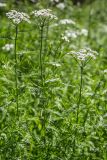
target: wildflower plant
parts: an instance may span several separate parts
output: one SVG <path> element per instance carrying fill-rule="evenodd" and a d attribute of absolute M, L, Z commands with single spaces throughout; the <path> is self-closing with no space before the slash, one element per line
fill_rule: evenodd
<path fill-rule="evenodd" d="M 28 22 L 29 24 L 30 22 L 29 18 L 30 20 L 30 18 L 27 14 L 23 12 L 19 12 L 15 10 L 13 10 L 9 11 L 7 14 L 6 12 L 6 16 L 7 16 L 10 21 L 11 19 L 11 21 L 15 27 L 15 31 L 14 44 L 14 54 L 15 64 L 14 68 L 15 76 L 15 88 L 16 92 L 15 90 L 15 95 L 17 110 L 17 116 L 19 120 L 19 101 L 18 86 L 18 66 L 17 51 L 17 46 L 18 32 L 18 28 L 20 23 L 24 21 Z"/>
<path fill-rule="evenodd" d="M 40 32 L 40 45 L 39 62 L 40 75 L 41 83 L 41 89 L 40 94 L 41 92 L 40 98 L 41 96 L 40 101 L 41 104 L 42 102 L 42 109 L 40 115 L 41 113 L 42 128 L 42 132 L 41 130 L 42 134 L 44 143 L 44 145 L 46 141 L 45 137 L 46 131 L 46 125 L 45 127 L 46 119 L 46 102 L 45 104 L 44 99 L 46 99 L 45 94 L 46 90 L 45 92 L 45 69 L 44 60 L 46 59 L 44 59 L 46 55 L 46 49 L 47 45 L 48 33 L 49 23 L 52 21 L 57 19 L 57 18 L 54 14 L 50 13 L 53 12 L 49 9 L 42 9 L 40 10 L 36 10 L 32 12 L 32 16 L 33 15 L 35 20 L 37 21 L 39 30 Z M 43 38 L 46 37 L 45 39 Z M 45 46 L 45 50 L 44 48 Z"/>
<path fill-rule="evenodd" d="M 42 67 L 43 63 L 42 61 L 43 55 L 43 45 L 44 37 L 45 27 L 48 27 L 50 21 L 55 20 L 58 18 L 50 12 L 53 12 L 49 9 L 42 9 L 40 10 L 36 11 L 38 10 L 36 10 L 32 12 L 32 13 L 37 20 L 39 29 L 40 31 L 40 67 L 41 73 L 42 85 L 43 83 L 43 65 Z M 48 35 L 48 30 L 47 33 Z"/>
<path fill-rule="evenodd" d="M 25 13 L 14 10 L 10 10 L 6 15 L 8 20 L 3 17 L 5 11 L 13 6 L 11 1 L 6 2 L 7 8 L 1 8 L 1 25 L 0 29 L 1 33 L 0 40 L 0 46 L 1 50 L 0 59 L 0 117 L 1 115 L 0 124 L 1 131 L 0 134 L 0 159 L 3 160 L 23 159 L 40 160 L 53 160 L 57 159 L 64 160 L 76 160 L 80 159 L 85 160 L 94 159 L 98 160 L 102 159 L 107 160 L 106 148 L 107 144 L 106 136 L 107 108 L 107 72 L 106 37 L 102 28 L 105 23 L 101 23 L 104 17 L 104 10 L 101 10 L 101 4 L 99 7 L 100 14 L 97 16 L 96 4 L 92 17 L 92 22 L 90 26 L 91 34 L 88 38 L 89 30 L 87 21 L 90 3 L 82 7 L 73 6 L 70 0 L 64 3 L 66 10 L 60 10 L 56 5 L 60 3 L 60 0 L 52 0 L 55 2 L 38 1 L 32 0 L 32 3 L 22 2 L 14 5 L 16 7 L 21 8 L 22 3 L 24 11 L 28 9 L 31 14 L 32 7 L 34 11 L 30 17 Z M 35 7 L 45 7 L 49 6 L 54 8 L 59 17 L 59 21 L 50 9 L 35 10 Z M 90 46 L 101 52 L 99 57 L 98 53 L 89 48 L 85 48 L 84 46 Z M 95 1 L 92 5 L 99 3 Z M 71 21 L 73 17 L 75 21 Z M 36 1 L 34 5 L 31 4 Z M 22 38 L 24 43 L 22 45 Z"/>
<path fill-rule="evenodd" d="M 80 107 L 82 98 L 83 83 L 83 79 L 84 69 L 87 64 L 91 59 L 95 60 L 97 55 L 99 54 L 97 52 L 92 50 L 89 48 L 82 48 L 84 49 L 80 49 L 79 51 L 72 51 L 67 54 L 70 55 L 74 58 L 78 65 L 80 70 L 80 84 L 79 93 L 77 101 L 76 110 L 76 119 L 75 121 L 77 126 L 79 122 Z M 77 138 L 78 134 L 78 127 L 76 127 L 74 133 L 76 138 Z M 73 149 L 74 153 L 75 151 L 76 144 L 76 140 L 75 138 L 73 144 L 74 144 Z"/>
<path fill-rule="evenodd" d="M 83 78 L 83 74 L 84 68 L 88 62 L 92 59 L 94 59 L 95 60 L 97 55 L 99 54 L 97 52 L 92 50 L 89 48 L 84 48 L 82 49 L 78 50 L 80 51 L 72 51 L 67 54 L 72 55 L 73 58 L 75 59 L 79 66 L 80 70 L 80 87 L 79 96 L 77 104 L 77 112 L 76 121 L 78 124 L 79 116 L 79 109 L 81 101 L 82 92 Z"/>
<path fill-rule="evenodd" d="M 38 18 L 38 22 L 40 26 L 48 25 L 47 24 L 47 23 L 53 20 L 56 20 L 57 18 L 54 14 L 50 13 L 53 11 L 49 9 L 42 9 L 40 10 L 36 11 L 38 10 L 36 10 L 32 12 L 32 16 L 33 15 Z"/>

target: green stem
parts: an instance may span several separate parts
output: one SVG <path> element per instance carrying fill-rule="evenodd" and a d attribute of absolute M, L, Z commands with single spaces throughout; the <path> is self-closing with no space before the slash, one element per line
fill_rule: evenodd
<path fill-rule="evenodd" d="M 82 94 L 82 90 L 83 76 L 83 66 L 80 66 L 80 84 L 79 97 L 77 105 L 77 112 L 76 123 L 78 123 L 79 117 L 79 112 L 81 100 Z"/>
<path fill-rule="evenodd" d="M 45 113 L 46 115 L 45 111 L 44 96 L 44 83 L 43 68 L 43 61 L 44 61 L 43 57 L 42 53 L 43 55 L 43 41 L 44 27 L 44 22 L 42 26 L 41 24 L 40 33 L 40 67 L 41 81 L 42 86 L 41 87 L 42 92 L 41 93 L 43 97 L 42 98 L 43 102 L 42 107 L 43 105 L 43 113 L 41 118 L 42 120 L 42 131 L 44 132 L 43 137 L 44 145 L 46 141 L 45 138 L 45 130 L 46 132 L 45 125 L 45 121 L 46 117 Z"/>
<path fill-rule="evenodd" d="M 81 101 L 82 94 L 82 90 L 83 76 L 83 66 L 84 65 L 80 66 L 80 83 L 79 96 L 77 104 L 77 109 L 76 120 L 76 124 L 78 124 L 79 118 L 79 112 Z M 73 155 L 75 155 L 76 145 L 77 134 L 78 130 L 77 125 L 74 132 L 75 138 L 73 144 Z"/>
<path fill-rule="evenodd" d="M 44 25 L 42 25 L 40 29 L 40 70 L 41 76 L 42 88 L 44 84 L 43 81 L 43 67 L 42 58 L 43 44 L 43 35 Z"/>
<path fill-rule="evenodd" d="M 15 84 L 16 94 L 15 92 L 16 100 L 17 114 L 18 120 L 19 118 L 19 107 L 18 94 L 18 81 L 17 76 L 18 78 L 17 71 L 17 63 L 18 65 L 17 58 L 17 39 L 18 31 L 18 27 L 16 24 L 15 29 L 15 35 L 14 48 L 15 62 Z"/>

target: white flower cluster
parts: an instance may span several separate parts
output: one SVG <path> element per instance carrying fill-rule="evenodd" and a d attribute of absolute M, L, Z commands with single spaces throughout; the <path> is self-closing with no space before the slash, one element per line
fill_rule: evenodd
<path fill-rule="evenodd" d="M 69 52 L 68 54 L 69 54 L 75 57 L 77 60 L 84 61 L 88 60 L 89 58 L 96 59 L 96 55 L 98 55 L 98 53 L 97 52 L 92 50 L 89 48 L 83 48 L 85 49 L 80 49 L 78 52 L 74 51 Z"/>
<path fill-rule="evenodd" d="M 86 36 L 88 35 L 88 30 L 83 28 L 83 30 L 82 28 L 79 32 L 78 30 L 78 35 L 83 36 L 81 35 Z"/>
<path fill-rule="evenodd" d="M 104 73 L 107 73 L 107 69 L 106 70 L 105 68 Z"/>
<path fill-rule="evenodd" d="M 62 34 L 62 35 L 61 39 L 65 41 L 65 42 L 69 42 L 69 38 L 66 36 Z"/>
<path fill-rule="evenodd" d="M 50 20 L 57 19 L 57 17 L 56 16 L 52 14 L 50 9 L 43 9 L 39 10 L 38 11 L 36 10 L 31 13 L 34 14 L 35 17 L 40 17 L 41 20 L 48 19 Z M 41 19 L 41 18 L 42 18 L 43 19 Z"/>
<path fill-rule="evenodd" d="M 88 31 L 86 29 L 82 29 L 79 31 L 71 30 L 67 29 L 69 30 L 65 30 L 65 32 L 63 36 L 67 38 L 65 39 L 75 39 L 79 36 L 87 36 L 88 35 Z"/>
<path fill-rule="evenodd" d="M 59 22 L 59 24 L 64 24 L 64 25 L 68 24 L 72 24 L 75 25 L 75 22 L 73 20 L 69 19 L 61 19 Z"/>
<path fill-rule="evenodd" d="M 73 39 L 77 38 L 78 35 L 76 31 L 70 30 L 66 30 L 65 32 L 65 36 L 69 38 L 75 38 Z"/>
<path fill-rule="evenodd" d="M 6 13 L 6 16 L 10 19 L 11 19 L 14 24 L 17 25 L 23 21 L 25 21 L 29 23 L 30 23 L 30 19 L 29 21 L 30 17 L 29 18 L 28 14 L 21 12 L 19 12 L 15 10 L 11 10 L 10 12 Z"/>
<path fill-rule="evenodd" d="M 64 10 L 65 6 L 65 4 L 64 3 L 60 3 L 56 5 L 57 8 L 61 10 Z"/>
<path fill-rule="evenodd" d="M 9 51 L 14 48 L 14 45 L 12 44 L 7 44 L 1 48 L 4 49 L 2 50 Z"/>
<path fill-rule="evenodd" d="M 8 5 L 5 3 L 0 3 L 0 7 L 6 7 Z"/>

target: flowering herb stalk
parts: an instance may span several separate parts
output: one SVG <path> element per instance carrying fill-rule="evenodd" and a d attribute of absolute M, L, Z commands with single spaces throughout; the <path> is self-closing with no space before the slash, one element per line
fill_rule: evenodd
<path fill-rule="evenodd" d="M 68 54 L 72 55 L 75 60 L 78 64 L 80 69 L 80 83 L 79 94 L 77 102 L 76 118 L 76 127 L 74 131 L 75 139 L 74 137 L 73 146 L 73 152 L 75 155 L 76 143 L 76 139 L 78 138 L 75 138 L 79 135 L 77 134 L 78 132 L 78 125 L 77 127 L 79 120 L 80 107 L 82 98 L 83 81 L 83 74 L 84 68 L 91 59 L 96 59 L 97 52 L 92 50 L 89 48 L 83 48 L 85 49 L 81 49 L 78 51 L 72 51 L 68 53 Z"/>
<path fill-rule="evenodd" d="M 50 9 L 42 9 L 40 10 L 36 11 L 38 10 L 36 10 L 31 13 L 36 17 L 38 21 L 38 25 L 40 30 L 40 68 L 41 72 L 42 86 L 43 84 L 43 63 L 42 59 L 43 55 L 42 57 L 43 47 L 43 40 L 44 36 L 43 38 L 44 32 L 44 30 L 47 25 L 47 36 L 48 34 L 48 30 L 49 22 L 53 20 L 53 19 L 57 19 L 57 17 L 56 16 L 52 14 Z"/>
<path fill-rule="evenodd" d="M 39 29 L 40 31 L 40 48 L 39 59 L 40 67 L 41 83 L 41 100 L 42 104 L 41 119 L 42 128 L 41 132 L 43 139 L 45 145 L 46 139 L 45 137 L 46 133 L 46 105 L 44 99 L 46 99 L 45 95 L 45 91 L 44 87 L 45 83 L 45 66 L 43 66 L 46 53 L 44 55 L 43 52 L 46 52 L 47 48 L 47 44 L 48 32 L 49 22 L 53 20 L 53 19 L 57 19 L 57 17 L 56 16 L 52 14 L 50 9 L 42 9 L 40 10 L 36 11 L 38 10 L 36 10 L 32 12 L 32 13 L 37 20 Z M 46 32 L 46 36 L 47 36 L 44 42 L 44 39 L 45 29 L 47 30 Z M 44 43 L 45 45 L 42 44 Z"/>
<path fill-rule="evenodd" d="M 91 59 L 96 59 L 97 52 L 92 50 L 89 48 L 83 48 L 85 49 L 80 49 L 80 50 L 76 52 L 77 51 L 72 51 L 68 53 L 68 54 L 72 55 L 74 59 L 75 59 L 78 64 L 80 68 L 80 82 L 79 97 L 77 103 L 77 109 L 76 118 L 76 122 L 78 125 L 79 117 L 79 113 L 82 96 L 82 92 L 83 82 L 83 72 L 84 68 Z"/>
<path fill-rule="evenodd" d="M 14 45 L 14 52 L 15 64 L 14 68 L 15 72 L 15 91 L 16 89 L 15 94 L 16 103 L 17 111 L 17 115 L 19 121 L 19 101 L 18 86 L 18 76 L 17 69 L 18 65 L 17 52 L 17 45 L 18 31 L 19 24 L 24 21 L 28 22 L 29 24 L 30 22 L 29 18 L 30 18 L 26 13 L 15 11 L 17 10 L 11 10 L 10 12 L 6 13 L 6 15 L 8 18 L 9 19 L 10 19 L 13 24 L 15 28 L 15 32 Z"/>

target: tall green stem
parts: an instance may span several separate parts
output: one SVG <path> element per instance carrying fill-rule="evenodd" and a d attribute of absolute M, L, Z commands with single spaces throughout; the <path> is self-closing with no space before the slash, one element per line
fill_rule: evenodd
<path fill-rule="evenodd" d="M 42 87 L 41 88 L 42 92 L 41 93 L 43 97 L 42 96 L 43 100 L 42 106 L 43 108 L 43 113 L 41 118 L 42 120 L 42 131 L 44 132 L 43 136 L 44 134 L 43 139 L 45 145 L 45 140 L 46 142 L 45 137 L 45 130 L 46 132 L 45 125 L 45 117 L 46 119 L 45 111 L 44 96 L 44 91 L 45 93 L 44 88 L 44 83 L 43 68 L 43 61 L 44 61 L 43 57 L 42 53 L 43 55 L 43 40 L 44 36 L 43 38 L 44 30 L 44 22 L 41 26 L 40 31 L 40 67 L 41 77 L 41 81 Z"/>
<path fill-rule="evenodd" d="M 44 84 L 43 83 L 43 67 L 42 58 L 43 44 L 43 35 L 44 25 L 42 25 L 40 29 L 40 68 L 41 76 L 42 86 L 42 88 Z"/>
<path fill-rule="evenodd" d="M 77 104 L 77 108 L 76 119 L 76 124 L 78 124 L 79 118 L 79 112 L 81 101 L 82 94 L 82 90 L 83 76 L 83 66 L 80 66 L 80 83 L 79 96 Z M 77 136 L 76 138 L 78 130 L 76 126 L 74 133 L 75 137 L 73 144 L 73 154 L 75 155 L 76 144 L 76 140 Z"/>
<path fill-rule="evenodd" d="M 79 116 L 79 112 L 81 100 L 82 94 L 82 90 L 83 76 L 83 66 L 80 66 L 80 84 L 79 97 L 77 105 L 77 114 L 76 121 L 78 124 Z"/>
<path fill-rule="evenodd" d="M 18 31 L 18 27 L 16 24 L 15 29 L 15 35 L 14 48 L 15 62 L 15 84 L 16 94 L 15 92 L 16 100 L 17 114 L 18 120 L 19 118 L 19 107 L 18 94 L 18 81 L 17 76 L 18 78 L 17 73 L 17 63 L 18 65 L 17 58 L 17 41 Z"/>

